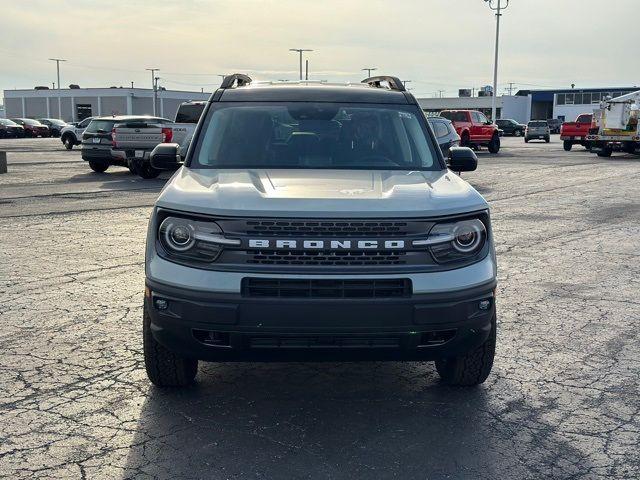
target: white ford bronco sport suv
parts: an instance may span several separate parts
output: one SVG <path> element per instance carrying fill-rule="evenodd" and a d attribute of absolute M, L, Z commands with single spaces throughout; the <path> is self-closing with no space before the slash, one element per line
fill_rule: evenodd
<path fill-rule="evenodd" d="M 475 170 L 478 161 L 470 148 L 451 148 L 448 169 L 434 135 L 416 101 L 396 77 L 371 77 L 358 84 L 253 84 L 248 76 L 235 74 L 225 78 L 204 109 L 182 167 L 171 178 L 157 200 L 149 224 L 146 251 L 146 281 L 144 311 L 144 356 L 148 377 L 157 386 L 183 386 L 195 380 L 199 361 L 382 359 L 387 360 L 433 360 L 444 383 L 474 386 L 485 381 L 492 367 L 496 340 L 495 288 L 496 262 L 488 205 L 479 193 L 453 172 Z M 181 161 L 178 144 L 160 144 L 150 156 L 155 169 L 175 169 Z"/>

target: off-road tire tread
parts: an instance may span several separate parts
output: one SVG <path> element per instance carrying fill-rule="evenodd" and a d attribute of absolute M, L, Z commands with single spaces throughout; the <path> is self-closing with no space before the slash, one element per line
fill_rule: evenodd
<path fill-rule="evenodd" d="M 489 336 L 483 344 L 470 351 L 465 355 L 450 359 L 442 359 L 436 361 L 436 368 L 443 382 L 450 385 L 461 386 L 475 386 L 484 382 L 490 373 L 493 365 L 495 352 L 497 327 L 494 315 L 492 323 L 493 327 Z"/>
<path fill-rule="evenodd" d="M 144 311 L 143 332 L 143 346 L 146 371 L 149 379 L 152 383 L 159 387 L 175 387 L 186 386 L 192 383 L 197 373 L 199 361 L 185 358 L 169 350 L 157 342 L 153 336 L 150 326 L 150 319 L 145 307 Z"/>

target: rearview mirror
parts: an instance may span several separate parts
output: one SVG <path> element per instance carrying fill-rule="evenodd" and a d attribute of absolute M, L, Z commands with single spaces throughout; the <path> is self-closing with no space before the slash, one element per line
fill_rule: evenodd
<path fill-rule="evenodd" d="M 476 170 L 477 166 L 477 157 L 471 148 L 465 147 L 453 147 L 449 149 L 449 154 L 448 165 L 451 170 L 459 172 Z"/>
<path fill-rule="evenodd" d="M 163 143 L 156 146 L 151 153 L 150 158 L 150 162 L 152 167 L 159 170 L 174 170 L 180 167 L 182 163 L 178 150 L 180 145 L 176 143 Z"/>

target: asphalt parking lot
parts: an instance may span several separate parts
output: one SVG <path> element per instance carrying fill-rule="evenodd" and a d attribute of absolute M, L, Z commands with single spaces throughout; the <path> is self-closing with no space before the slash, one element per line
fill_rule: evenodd
<path fill-rule="evenodd" d="M 638 478 L 640 474 L 640 338 L 640 158 L 621 154 L 602 159 L 578 147 L 566 153 L 556 135 L 549 144 L 504 137 L 502 151 L 496 157 L 481 151 L 479 170 L 465 176 L 491 203 L 499 263 L 498 312 L 499 326 L 496 364 L 488 382 L 474 390 L 444 387 L 431 363 L 341 363 L 209 364 L 200 370 L 196 385 L 183 391 L 154 389 L 144 373 L 141 341 L 145 229 L 151 207 L 168 174 L 146 182 L 118 166 L 96 175 L 81 160 L 79 150 L 65 151 L 58 139 L 0 140 L 0 149 L 9 151 L 9 173 L 0 177 L 0 478 L 210 478 L 285 479 L 301 478 L 542 479 Z"/>

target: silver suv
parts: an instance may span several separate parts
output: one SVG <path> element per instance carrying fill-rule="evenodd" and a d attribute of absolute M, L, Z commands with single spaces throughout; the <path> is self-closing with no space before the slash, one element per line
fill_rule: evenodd
<path fill-rule="evenodd" d="M 539 139 L 543 140 L 548 143 L 550 142 L 550 128 L 546 120 L 536 120 L 532 121 L 529 121 L 525 130 L 524 141 L 526 143 L 533 139 Z"/>
<path fill-rule="evenodd" d="M 158 198 L 148 228 L 143 332 L 145 364 L 150 381 L 159 386 L 187 385 L 195 378 L 199 361 L 370 359 L 397 360 L 434 360 L 443 381 L 455 385 L 475 385 L 485 381 L 492 367 L 496 340 L 496 261 L 488 205 L 481 195 L 454 172 L 474 170 L 478 160 L 469 148 L 451 147 L 448 166 L 417 102 L 396 77 L 372 77 L 356 85 L 298 84 L 253 84 L 245 74 L 227 76 L 205 107 L 183 165 L 173 176 Z M 180 161 L 178 144 L 160 144 L 152 151 L 151 164 L 158 169 L 175 169 Z"/>

